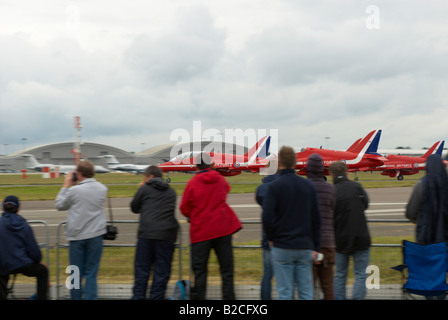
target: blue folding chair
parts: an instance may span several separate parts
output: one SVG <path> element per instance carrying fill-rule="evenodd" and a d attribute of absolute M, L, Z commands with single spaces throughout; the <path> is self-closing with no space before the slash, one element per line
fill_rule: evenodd
<path fill-rule="evenodd" d="M 433 297 L 444 298 L 448 290 L 448 285 L 446 282 L 446 277 L 448 269 L 448 265 L 447 242 L 442 242 L 424 245 L 419 244 L 405 240 L 403 240 L 403 264 L 392 268 L 402 273 L 403 285 L 403 295 L 411 296 L 413 294 L 428 297 Z"/>

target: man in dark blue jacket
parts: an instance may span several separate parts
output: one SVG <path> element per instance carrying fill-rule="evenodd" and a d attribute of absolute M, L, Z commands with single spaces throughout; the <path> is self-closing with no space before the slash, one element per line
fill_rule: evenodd
<path fill-rule="evenodd" d="M 320 245 L 321 219 L 316 191 L 311 182 L 295 174 L 296 156 L 294 150 L 290 147 L 282 147 L 279 151 L 278 157 L 280 173 L 276 181 L 269 183 L 263 203 L 263 213 L 262 217 L 264 229 L 267 235 L 268 240 L 272 243 L 271 252 L 277 287 L 278 299 L 283 300 L 294 299 L 294 285 L 297 285 L 299 298 L 305 300 L 313 300 L 313 284 L 312 271 L 313 259 Z"/>
<path fill-rule="evenodd" d="M 7 285 L 10 274 L 21 273 L 30 277 L 37 277 L 37 300 L 46 300 L 48 288 L 48 269 L 40 263 L 42 258 L 40 249 L 36 241 L 32 230 L 24 218 L 18 214 L 20 207 L 19 199 L 14 196 L 7 196 L 3 202 L 3 209 L 4 211 L 0 220 L 0 300 L 6 299 L 7 293 Z"/>

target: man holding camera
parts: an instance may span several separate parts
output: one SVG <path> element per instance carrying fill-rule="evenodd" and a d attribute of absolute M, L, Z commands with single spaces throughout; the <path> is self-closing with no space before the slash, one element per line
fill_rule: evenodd
<path fill-rule="evenodd" d="M 81 299 L 83 292 L 86 300 L 97 300 L 97 274 L 101 258 L 103 246 L 103 236 L 106 232 L 106 218 L 104 210 L 104 205 L 107 198 L 107 187 L 93 178 L 95 172 L 93 164 L 89 161 L 81 161 L 78 165 L 75 172 L 71 172 L 66 175 L 63 186 L 56 198 L 56 207 L 58 211 L 68 210 L 66 228 L 66 235 L 69 242 L 69 254 L 70 264 L 79 267 L 80 275 L 79 283 L 75 284 L 71 290 L 71 299 L 76 300 Z M 85 278 L 85 285 L 83 290 L 81 284 L 83 278 Z"/>

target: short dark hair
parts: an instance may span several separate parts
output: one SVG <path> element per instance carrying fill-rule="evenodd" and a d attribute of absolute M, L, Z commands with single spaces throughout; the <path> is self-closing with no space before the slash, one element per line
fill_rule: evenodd
<path fill-rule="evenodd" d="M 155 177 L 162 177 L 162 171 L 158 166 L 154 165 L 151 165 L 147 167 L 144 174 L 147 178 L 148 177 L 152 175 Z"/>
<path fill-rule="evenodd" d="M 345 177 L 347 173 L 347 166 L 345 162 L 340 161 L 336 161 L 331 164 L 328 171 L 336 177 L 342 176 Z"/>
<path fill-rule="evenodd" d="M 196 165 L 199 170 L 207 169 L 212 167 L 213 163 L 209 154 L 207 153 L 201 152 L 196 158 Z"/>
<path fill-rule="evenodd" d="M 296 153 L 295 153 L 293 148 L 288 146 L 282 146 L 279 151 L 278 154 L 278 160 L 281 165 L 286 168 L 291 169 L 295 169 L 296 163 Z"/>
<path fill-rule="evenodd" d="M 88 160 L 84 160 L 79 163 L 77 167 L 77 171 L 81 173 L 84 178 L 91 178 L 94 176 L 95 172 L 94 166 L 92 162 Z"/>

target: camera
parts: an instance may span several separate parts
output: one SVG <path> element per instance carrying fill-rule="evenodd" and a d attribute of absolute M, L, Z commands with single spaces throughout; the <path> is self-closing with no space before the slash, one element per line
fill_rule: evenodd
<path fill-rule="evenodd" d="M 73 182 L 76 182 L 78 179 L 76 173 L 77 172 L 73 172 L 72 179 Z"/>

